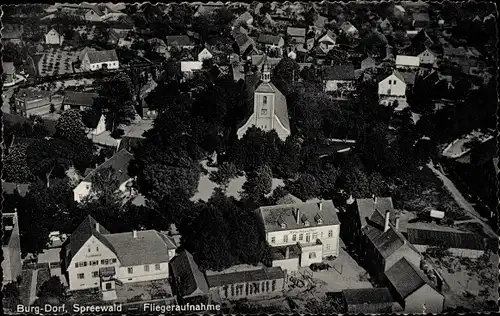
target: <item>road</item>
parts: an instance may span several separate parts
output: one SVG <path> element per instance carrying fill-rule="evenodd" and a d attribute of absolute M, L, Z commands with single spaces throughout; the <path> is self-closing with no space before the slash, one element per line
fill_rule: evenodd
<path fill-rule="evenodd" d="M 10 113 L 10 109 L 9 100 L 12 95 L 14 91 L 14 87 L 12 87 L 2 91 L 2 96 L 3 100 L 2 107 L 2 112 L 6 113 Z"/>
<path fill-rule="evenodd" d="M 494 238 L 498 238 L 497 234 L 491 228 L 483 217 L 476 211 L 471 203 L 467 201 L 465 197 L 461 193 L 450 179 L 444 174 L 439 170 L 435 168 L 434 164 L 431 162 L 426 164 L 443 183 L 452 195 L 456 202 L 475 219 L 471 221 L 474 222 L 480 223 L 483 228 L 485 233 Z"/>

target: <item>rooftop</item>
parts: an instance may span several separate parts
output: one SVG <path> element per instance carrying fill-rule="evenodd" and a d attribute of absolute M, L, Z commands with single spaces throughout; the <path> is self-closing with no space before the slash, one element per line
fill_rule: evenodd
<path fill-rule="evenodd" d="M 208 294 L 209 288 L 205 277 L 198 267 L 192 255 L 188 251 L 183 251 L 172 259 L 170 263 L 171 267 L 172 275 L 174 278 L 179 280 L 178 289 L 179 295 L 182 297 L 199 294 Z"/>
<path fill-rule="evenodd" d="M 115 171 L 119 183 L 121 184 L 131 178 L 128 174 L 128 166 L 133 157 L 133 155 L 126 150 L 122 149 L 116 153 L 110 158 L 89 173 L 81 182 L 87 182 L 91 183 L 94 176 L 98 174 L 102 171 L 110 167 Z"/>
<path fill-rule="evenodd" d="M 337 210 L 330 199 L 326 201 L 316 202 L 308 202 L 259 207 L 259 211 L 264 223 L 265 229 L 268 232 L 282 230 L 290 230 L 308 227 L 339 225 L 339 221 L 337 215 Z M 285 224 L 285 228 L 282 228 L 281 224 Z M 299 221 L 297 221 L 297 217 L 299 217 Z"/>
<path fill-rule="evenodd" d="M 418 56 L 411 56 L 401 55 L 397 55 L 396 58 L 396 65 L 399 66 L 407 66 L 418 67 L 420 64 L 420 60 Z"/>
<path fill-rule="evenodd" d="M 366 226 L 368 220 L 372 221 L 382 227 L 384 226 L 385 214 L 386 210 L 391 212 L 391 221 L 394 221 L 395 217 L 395 212 L 392 200 L 392 198 L 388 197 L 377 197 L 376 199 L 372 198 L 356 199 L 355 205 L 357 208 L 359 214 L 362 227 Z M 378 215 L 373 216 L 374 213 L 378 213 Z"/>
<path fill-rule="evenodd" d="M 287 30 L 287 34 L 293 37 L 305 37 L 306 33 L 306 29 L 304 28 L 288 27 Z"/>
<path fill-rule="evenodd" d="M 358 305 L 370 304 L 391 303 L 395 302 L 388 288 L 366 288 L 364 289 L 347 289 L 342 291 L 344 297 L 347 305 Z"/>
<path fill-rule="evenodd" d="M 410 295 L 423 286 L 427 284 L 426 277 L 420 270 L 403 257 L 396 263 L 385 273 L 388 280 L 403 299 L 407 298 Z"/>
<path fill-rule="evenodd" d="M 257 40 L 258 43 L 260 43 L 278 45 L 282 37 L 278 35 L 266 34 L 260 34 Z"/>
<path fill-rule="evenodd" d="M 408 241 L 415 245 L 444 246 L 450 248 L 484 250 L 485 248 L 484 240 L 478 235 L 470 233 L 462 233 L 445 230 L 444 230 L 413 228 L 407 228 Z"/>
<path fill-rule="evenodd" d="M 98 96 L 98 93 L 86 92 L 66 91 L 64 96 L 63 103 L 64 105 L 68 105 L 83 106 L 90 107 L 93 105 L 94 101 Z"/>
<path fill-rule="evenodd" d="M 269 268 L 263 267 L 265 268 L 222 274 L 207 275 L 207 282 L 210 288 L 215 287 L 232 284 L 270 280 L 284 279 L 285 275 L 281 267 L 273 267 Z"/>
<path fill-rule="evenodd" d="M 166 36 L 166 44 L 169 46 L 189 46 L 193 45 L 193 43 L 189 36 L 185 35 L 172 35 L 170 36 Z"/>
<path fill-rule="evenodd" d="M 89 59 L 90 63 L 98 63 L 114 61 L 118 61 L 118 57 L 115 50 L 106 50 L 102 51 L 87 51 L 87 55 Z"/>

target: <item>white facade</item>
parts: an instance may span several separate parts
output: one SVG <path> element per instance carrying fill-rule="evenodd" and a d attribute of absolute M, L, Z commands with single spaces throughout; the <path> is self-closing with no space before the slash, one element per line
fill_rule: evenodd
<path fill-rule="evenodd" d="M 335 47 L 336 39 L 328 35 L 330 34 L 325 34 L 324 36 L 319 39 L 319 46 L 323 52 L 327 53 L 332 49 Z"/>
<path fill-rule="evenodd" d="M 199 62 L 203 62 L 205 60 L 212 59 L 213 57 L 212 53 L 206 48 L 204 48 L 198 55 L 198 60 Z"/>
<path fill-rule="evenodd" d="M 326 80 L 324 81 L 325 85 L 325 90 L 326 92 L 339 91 L 337 90 L 351 91 L 355 90 L 354 80 Z"/>
<path fill-rule="evenodd" d="M 125 283 L 139 282 L 146 281 L 164 279 L 168 279 L 169 265 L 168 261 L 163 263 L 131 266 L 121 266 L 117 269 L 117 273 L 116 278 L 122 282 Z"/>
<path fill-rule="evenodd" d="M 90 182 L 82 181 L 77 186 L 73 191 L 74 193 L 74 201 L 78 202 L 82 202 L 82 200 L 90 194 L 91 184 Z"/>
<path fill-rule="evenodd" d="M 417 69 L 420 65 L 420 58 L 417 56 L 413 56 L 397 55 L 396 58 L 396 68 L 399 69 Z"/>
<path fill-rule="evenodd" d="M 103 116 L 102 114 L 96 127 L 96 128 L 88 130 L 91 135 L 98 135 L 102 134 L 105 131 L 106 127 L 104 114 Z"/>
<path fill-rule="evenodd" d="M 393 73 L 389 76 L 380 82 L 379 82 L 378 86 L 379 104 L 386 106 L 390 106 L 396 101 L 398 102 L 398 106 L 397 110 L 407 107 L 406 98 L 406 83 L 398 77 Z"/>
<path fill-rule="evenodd" d="M 421 65 L 422 64 L 429 65 L 433 65 L 436 63 L 437 59 L 436 55 L 431 51 L 427 49 L 418 55 L 418 57 Z"/>
<path fill-rule="evenodd" d="M 92 63 L 89 58 L 87 53 L 86 53 L 82 61 L 81 66 L 81 70 L 86 71 L 94 71 L 99 70 L 103 68 L 110 69 L 118 69 L 119 67 L 119 61 L 117 60 L 110 61 L 96 62 Z"/>
<path fill-rule="evenodd" d="M 99 287 L 100 285 L 99 269 L 105 267 L 115 267 L 116 270 L 120 265 L 117 257 L 113 251 L 112 251 L 94 236 L 91 236 L 87 241 L 72 258 L 70 263 L 67 268 L 69 285 L 70 290 L 78 290 Z"/>
<path fill-rule="evenodd" d="M 45 43 L 49 45 L 62 45 L 63 40 L 63 36 L 56 31 L 55 29 L 51 29 L 48 33 L 45 34 Z"/>
<path fill-rule="evenodd" d="M 91 9 L 85 13 L 84 19 L 87 21 L 94 22 L 100 22 L 102 21 L 102 17 L 93 10 Z"/>

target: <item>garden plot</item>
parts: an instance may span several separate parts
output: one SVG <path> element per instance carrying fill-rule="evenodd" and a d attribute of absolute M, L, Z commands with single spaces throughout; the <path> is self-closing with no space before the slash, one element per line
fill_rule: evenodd
<path fill-rule="evenodd" d="M 40 60 L 38 64 L 38 69 L 40 76 L 50 76 L 64 74 L 73 73 L 72 62 L 76 53 L 76 52 L 65 51 L 60 49 L 52 49 L 44 54 Z"/>

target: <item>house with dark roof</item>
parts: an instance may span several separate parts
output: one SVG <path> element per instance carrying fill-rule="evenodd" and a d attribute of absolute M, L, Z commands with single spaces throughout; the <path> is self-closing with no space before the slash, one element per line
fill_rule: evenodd
<path fill-rule="evenodd" d="M 172 35 L 170 36 L 166 36 L 166 40 L 167 50 L 169 50 L 169 52 L 172 48 L 183 49 L 193 49 L 195 46 L 195 44 L 188 35 Z"/>
<path fill-rule="evenodd" d="M 413 26 L 415 30 L 421 30 L 425 28 L 430 24 L 430 20 L 429 15 L 428 13 L 413 13 L 412 18 L 412 26 Z"/>
<path fill-rule="evenodd" d="M 394 298 L 403 308 L 405 313 L 425 314 L 430 313 L 441 313 L 444 308 L 444 297 L 428 279 L 419 268 L 405 258 L 402 258 L 385 273 L 389 288 Z"/>
<path fill-rule="evenodd" d="M 86 52 L 81 61 L 80 69 L 83 71 L 94 71 L 102 69 L 119 69 L 119 62 L 118 57 L 115 50 L 93 51 L 90 50 Z"/>
<path fill-rule="evenodd" d="M 289 269 L 293 262 L 287 262 L 295 253 L 299 254 L 299 265 L 303 267 L 315 263 L 321 262 L 323 258 L 331 256 L 335 257 L 338 256 L 340 249 L 340 224 L 337 214 L 338 211 L 331 200 L 315 202 L 303 202 L 295 198 L 291 198 L 298 203 L 289 203 L 289 200 L 280 200 L 277 205 L 271 206 L 263 206 L 256 210 L 257 217 L 261 223 L 267 242 L 273 247 L 282 247 L 274 251 L 275 261 L 271 264 L 274 266 L 280 266 L 284 269 Z M 284 250 L 284 254 L 283 258 L 279 258 L 279 250 Z"/>
<path fill-rule="evenodd" d="M 158 280 L 167 280 L 169 276 L 169 262 L 175 256 L 176 246 L 168 236 L 155 230 L 136 231 L 120 233 L 111 233 L 91 216 L 89 214 L 64 243 L 61 250 L 62 268 L 64 273 L 67 278 L 70 290 L 78 290 L 94 288 L 99 288 L 105 300 L 116 299 L 116 284 Z"/>
<path fill-rule="evenodd" d="M 255 42 L 252 38 L 250 38 L 244 28 L 240 26 L 235 28 L 231 31 L 231 34 L 234 39 L 237 50 L 240 56 L 247 56 L 253 54 L 251 53 L 256 51 L 256 47 Z"/>
<path fill-rule="evenodd" d="M 388 288 L 364 288 L 360 289 L 346 289 L 342 291 L 342 295 L 345 312 L 351 314 L 368 314 L 389 313 L 396 312 L 401 309 L 398 303 L 394 300 L 390 291 Z"/>
<path fill-rule="evenodd" d="M 19 277 L 22 273 L 21 248 L 18 218 L 17 213 L 2 213 L 2 245 L 3 259 L 1 266 L 3 273 L 3 279 L 2 284 L 4 285 L 10 282 L 16 282 L 18 275 Z"/>
<path fill-rule="evenodd" d="M 126 150 L 124 149 L 117 152 L 117 153 L 100 165 L 86 176 L 73 191 L 75 201 L 80 202 L 91 194 L 91 188 L 94 177 L 104 176 L 100 173 L 104 172 L 111 171 L 115 177 L 120 186 L 113 189 L 123 192 L 126 190 L 126 183 L 131 179 L 128 173 L 128 166 L 133 157 L 133 155 Z"/>
<path fill-rule="evenodd" d="M 237 265 L 236 269 L 230 269 L 220 272 L 206 272 L 206 277 L 208 285 L 213 301 L 221 303 L 226 300 L 239 300 L 243 298 L 250 299 L 267 299 L 282 296 L 285 288 L 285 281 L 286 275 L 280 267 L 252 267 L 244 266 L 240 269 Z"/>
<path fill-rule="evenodd" d="M 479 235 L 471 233 L 459 232 L 447 230 L 429 229 L 415 227 L 413 228 L 408 228 L 406 234 L 408 239 L 419 251 L 423 253 L 430 247 L 442 247 L 446 249 L 454 255 L 460 257 L 477 258 L 484 254 L 486 246 L 484 240 Z"/>
<path fill-rule="evenodd" d="M 324 86 L 324 91 L 329 92 L 340 91 L 338 92 L 342 93 L 346 91 L 351 91 L 355 90 L 355 79 L 354 66 L 351 64 L 344 65 L 339 65 L 327 66 L 323 67 L 322 72 L 322 79 Z"/>
<path fill-rule="evenodd" d="M 24 32 L 24 29 L 22 25 L 4 23 L 2 28 L 0 32 L 1 34 L 1 40 L 3 41 L 7 41 L 16 44 L 21 44 Z"/>
<path fill-rule="evenodd" d="M 51 91 L 45 90 L 41 90 L 30 87 L 27 88 L 21 88 L 14 96 L 16 112 L 21 115 L 25 117 L 36 116 L 34 115 L 42 116 L 50 113 L 51 105 L 52 103 L 55 109 L 60 108 L 63 98 L 60 94 L 54 95 Z"/>
<path fill-rule="evenodd" d="M 187 303 L 207 303 L 209 300 L 209 287 L 204 274 L 199 268 L 192 255 L 187 251 L 185 250 L 181 252 L 170 261 L 170 282 L 178 302 Z"/>
<path fill-rule="evenodd" d="M 265 131 L 275 130 L 280 138 L 284 140 L 291 134 L 286 98 L 276 87 L 271 81 L 271 73 L 269 65 L 264 65 L 264 70 L 262 73 L 262 81 L 254 91 L 254 109 L 252 114 L 246 121 L 237 131 L 238 138 L 242 138 L 243 136 L 250 127 L 254 126 Z"/>
<path fill-rule="evenodd" d="M 98 94 L 93 92 L 65 91 L 63 100 L 62 105 L 63 110 L 78 109 L 82 111 L 88 110 L 92 108 L 95 100 L 98 96 Z"/>
<path fill-rule="evenodd" d="M 306 29 L 304 28 L 292 27 L 288 27 L 287 30 L 287 35 L 291 38 L 291 42 L 295 44 L 304 44 L 306 39 Z"/>

